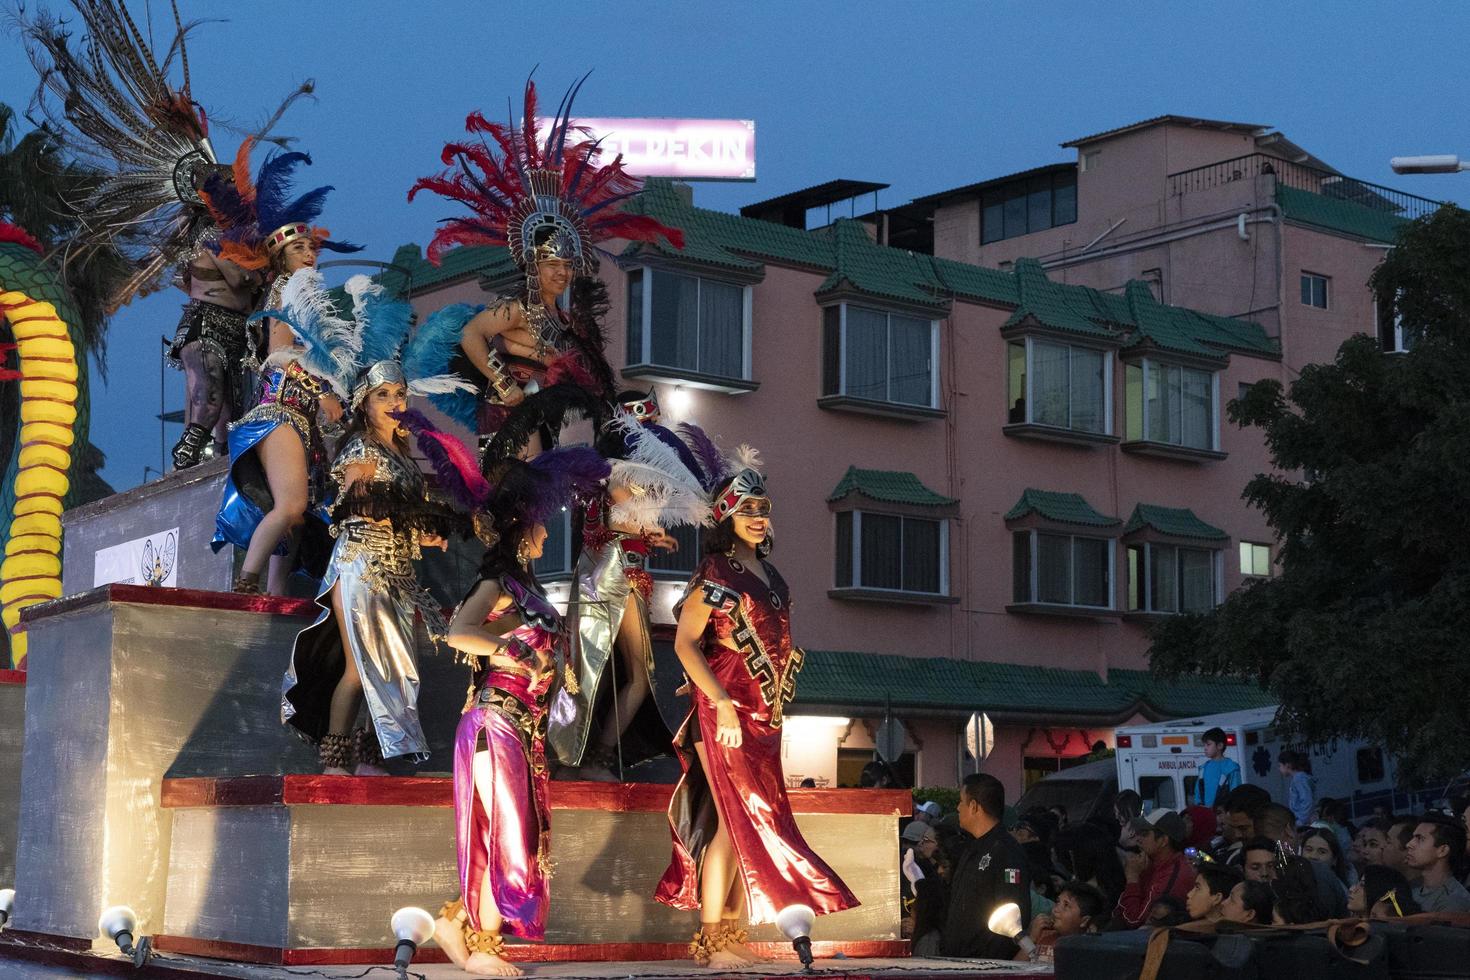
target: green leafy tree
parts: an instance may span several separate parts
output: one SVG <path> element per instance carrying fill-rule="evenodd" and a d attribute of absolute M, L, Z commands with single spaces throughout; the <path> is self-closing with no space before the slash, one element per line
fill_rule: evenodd
<path fill-rule="evenodd" d="M 1279 574 L 1244 586 L 1210 614 L 1172 618 L 1153 632 L 1152 669 L 1167 678 L 1194 673 L 1254 680 L 1279 700 L 1285 727 L 1307 743 L 1362 737 L 1394 753 L 1407 779 L 1453 776 L 1470 766 L 1470 478 L 1470 213 L 1448 206 L 1409 225 L 1369 282 L 1382 304 L 1391 303 L 1414 346 L 1406 354 L 1384 354 L 1372 337 L 1357 336 L 1342 344 L 1333 363 L 1306 367 L 1287 392 L 1274 380 L 1257 384 L 1228 408 L 1233 423 L 1261 429 L 1275 470 L 1250 481 L 1243 497 L 1264 512 L 1280 541 Z"/>

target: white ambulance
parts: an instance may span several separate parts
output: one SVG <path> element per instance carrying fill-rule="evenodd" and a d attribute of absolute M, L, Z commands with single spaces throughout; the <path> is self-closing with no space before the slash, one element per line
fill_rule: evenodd
<path fill-rule="evenodd" d="M 1196 785 L 1205 762 L 1203 733 L 1218 726 L 1226 733 L 1226 756 L 1240 765 L 1243 781 L 1263 787 L 1276 802 L 1286 803 L 1287 785 L 1276 764 L 1281 750 L 1298 744 L 1278 737 L 1274 724 L 1275 706 L 1201 717 L 1116 728 L 1116 761 L 1119 789 L 1132 788 L 1143 798 L 1146 811 L 1158 807 L 1177 809 L 1194 804 Z M 1422 808 L 1437 794 L 1434 790 L 1394 792 L 1395 772 L 1392 758 L 1378 748 L 1362 742 L 1341 741 L 1310 750 L 1316 798 L 1329 797 L 1347 800 L 1354 818 L 1371 815 L 1376 804 L 1384 806 L 1390 813 Z"/>

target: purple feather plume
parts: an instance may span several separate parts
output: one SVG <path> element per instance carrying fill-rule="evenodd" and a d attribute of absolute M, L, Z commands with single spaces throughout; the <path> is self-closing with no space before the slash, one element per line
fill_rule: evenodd
<path fill-rule="evenodd" d="M 536 477 L 538 488 L 534 498 L 526 501 L 525 517 L 529 522 L 545 524 L 560 509 L 571 505 L 575 498 L 594 494 L 610 473 L 610 463 L 594 450 L 587 447 L 566 447 L 543 452 L 528 464 Z"/>
<path fill-rule="evenodd" d="M 491 488 L 481 475 L 473 453 L 455 437 L 436 429 L 431 421 L 418 410 L 408 409 L 394 415 L 414 436 L 419 449 L 431 463 L 442 487 L 457 505 L 468 511 L 472 511 L 483 505 L 491 493 Z"/>
<path fill-rule="evenodd" d="M 724 455 L 709 436 L 698 426 L 692 423 L 680 422 L 677 428 L 680 438 L 685 441 L 698 461 L 701 480 L 707 491 L 713 491 L 723 480 L 729 467 Z"/>

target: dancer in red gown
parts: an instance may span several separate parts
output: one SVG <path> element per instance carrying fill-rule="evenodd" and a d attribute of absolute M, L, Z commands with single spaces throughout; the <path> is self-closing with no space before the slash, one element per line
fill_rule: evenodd
<path fill-rule="evenodd" d="M 713 968 L 735 967 L 753 958 L 739 924 L 742 914 L 752 923 L 772 922 L 784 907 L 804 904 L 820 915 L 858 906 L 854 894 L 802 838 L 789 806 L 781 763 L 781 723 L 805 654 L 792 644 L 790 626 L 791 597 L 785 582 L 766 558 L 771 548 L 771 506 L 754 452 L 743 446 L 734 460 L 723 457 L 706 436 L 694 426 L 680 426 L 712 489 L 714 530 L 707 534 L 707 553 L 677 608 L 676 652 L 691 682 L 693 709 L 674 741 L 686 771 L 671 800 L 669 814 L 674 840 L 673 859 L 657 888 L 655 899 L 676 908 L 700 911 L 701 926 L 689 946 L 696 963 Z"/>

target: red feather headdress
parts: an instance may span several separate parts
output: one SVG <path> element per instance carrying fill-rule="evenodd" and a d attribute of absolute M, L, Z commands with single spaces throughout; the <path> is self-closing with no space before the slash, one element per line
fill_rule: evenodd
<path fill-rule="evenodd" d="M 621 204 L 641 191 L 643 181 L 623 170 L 621 154 L 606 165 L 600 163 L 600 141 L 571 125 L 570 109 L 581 80 L 565 94 L 544 139 L 540 139 L 535 84 L 527 80 L 522 128 L 492 123 L 477 111 L 468 116 L 465 129 L 474 139 L 446 144 L 440 158 L 448 169 L 437 176 L 420 178 L 408 193 L 410 202 L 423 189 L 466 205 L 472 216 L 446 219 L 428 247 L 428 258 L 436 264 L 454 246 L 503 245 L 522 269 L 534 268 L 539 247 L 550 238 L 557 256 L 571 260 L 578 274 L 591 272 L 593 245 L 612 237 L 648 243 L 661 238 L 682 249 L 683 235 L 651 217 L 622 211 Z"/>

